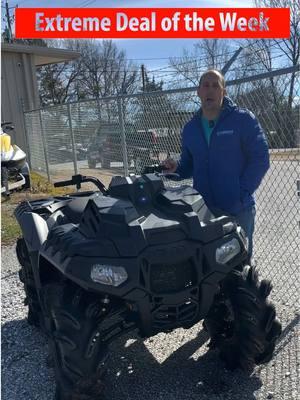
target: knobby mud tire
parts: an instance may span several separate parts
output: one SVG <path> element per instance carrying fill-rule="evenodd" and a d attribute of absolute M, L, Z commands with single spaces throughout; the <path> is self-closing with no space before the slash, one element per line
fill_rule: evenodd
<path fill-rule="evenodd" d="M 96 167 L 96 162 L 88 159 L 88 168 L 93 169 L 97 168 Z"/>
<path fill-rule="evenodd" d="M 111 167 L 111 163 L 110 159 L 106 158 L 108 157 L 103 155 L 101 157 L 101 168 L 106 169 L 110 169 Z"/>
<path fill-rule="evenodd" d="M 21 269 L 19 271 L 19 280 L 24 284 L 25 297 L 24 304 L 28 306 L 28 323 L 33 326 L 40 327 L 41 323 L 42 313 L 39 301 L 34 278 L 33 272 L 29 255 L 26 243 L 22 237 L 17 240 L 16 250 L 17 256 L 19 261 L 21 265 Z"/>
<path fill-rule="evenodd" d="M 105 371 L 104 366 L 107 355 L 107 348 L 101 340 L 98 328 L 103 317 L 101 317 L 101 302 L 95 300 L 95 297 L 76 286 L 70 283 L 58 283 L 45 286 L 43 295 L 45 312 L 49 322 L 48 325 L 50 341 L 50 351 L 53 357 L 57 385 L 55 399 L 58 400 L 91 400 L 98 399 L 103 390 L 103 385 L 102 376 Z"/>
<path fill-rule="evenodd" d="M 232 271 L 222 284 L 221 292 L 216 299 L 214 304 L 210 311 L 208 316 L 204 321 L 204 326 L 211 338 L 210 347 L 218 349 L 220 357 L 225 363 L 226 367 L 232 370 L 236 368 L 240 368 L 250 373 L 256 365 L 268 362 L 272 357 L 277 339 L 281 333 L 281 324 L 276 318 L 276 313 L 274 305 L 267 298 L 272 288 L 270 281 L 266 280 L 259 282 L 257 271 L 252 267 L 246 265 L 242 271 Z"/>

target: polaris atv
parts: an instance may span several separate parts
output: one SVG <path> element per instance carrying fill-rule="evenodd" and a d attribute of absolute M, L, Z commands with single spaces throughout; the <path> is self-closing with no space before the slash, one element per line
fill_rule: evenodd
<path fill-rule="evenodd" d="M 233 219 L 227 216 L 215 218 L 205 204 L 203 198 L 192 187 L 166 188 L 160 167 L 151 167 L 141 176 L 114 176 L 107 190 L 97 178 L 74 175 L 70 181 L 58 182 L 55 186 L 76 185 L 79 190 L 83 182 L 93 182 L 99 190 L 82 192 L 21 203 L 14 212 L 24 235 L 17 243 L 17 255 L 21 265 L 20 278 L 24 284 L 29 323 L 43 329 L 49 337 L 56 377 L 56 399 L 97 399 L 103 387 L 102 376 L 105 369 L 109 343 L 126 332 L 137 329 L 141 337 L 147 337 L 181 327 L 188 329 L 201 320 L 210 337 L 210 348 L 217 349 L 226 366 L 231 369 L 239 367 L 251 371 L 255 365 L 267 362 L 271 359 L 276 341 L 281 332 L 281 325 L 275 317 L 275 308 L 267 299 L 272 286 L 266 279 L 259 282 L 256 270 L 245 263 L 247 255 L 245 234 Z"/>

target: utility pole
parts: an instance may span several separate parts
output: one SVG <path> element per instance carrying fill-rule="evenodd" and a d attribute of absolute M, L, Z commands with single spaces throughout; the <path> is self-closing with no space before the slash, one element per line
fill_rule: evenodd
<path fill-rule="evenodd" d="M 5 4 L 6 12 L 7 26 L 8 30 L 7 28 L 8 36 L 8 42 L 11 43 L 12 41 L 12 35 L 11 22 L 8 3 L 7 0 Z"/>
<path fill-rule="evenodd" d="M 231 66 L 234 62 L 240 53 L 243 49 L 243 47 L 239 47 L 239 49 L 235 51 L 235 52 L 228 62 L 226 64 L 221 70 L 222 74 L 225 76 L 226 72 L 227 73 Z"/>
<path fill-rule="evenodd" d="M 142 82 L 142 89 L 144 93 L 145 90 L 145 69 L 143 63 L 141 66 Z"/>

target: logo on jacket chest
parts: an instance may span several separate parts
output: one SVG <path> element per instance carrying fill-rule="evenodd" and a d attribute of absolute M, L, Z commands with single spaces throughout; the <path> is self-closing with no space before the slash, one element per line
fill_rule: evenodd
<path fill-rule="evenodd" d="M 234 131 L 235 130 L 220 130 L 216 132 L 217 137 L 218 136 L 233 135 Z"/>

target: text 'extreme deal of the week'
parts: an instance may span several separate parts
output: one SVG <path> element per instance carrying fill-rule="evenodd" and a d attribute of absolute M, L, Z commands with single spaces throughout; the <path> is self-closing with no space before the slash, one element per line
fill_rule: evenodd
<path fill-rule="evenodd" d="M 113 38 L 186 38 L 214 37 L 235 38 L 288 38 L 290 34 L 290 13 L 288 8 L 253 8 L 219 9 L 215 8 L 197 9 L 189 9 L 185 8 L 175 9 L 160 8 L 152 9 L 130 8 L 131 9 L 99 8 L 86 9 L 56 8 L 16 8 L 16 38 L 61 38 L 68 37 L 77 38 L 90 37 Z"/>

